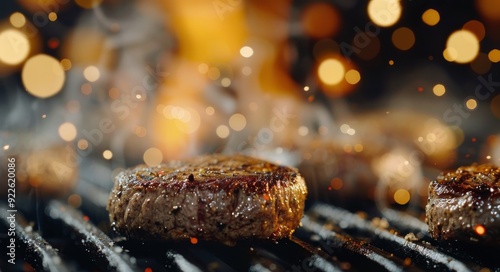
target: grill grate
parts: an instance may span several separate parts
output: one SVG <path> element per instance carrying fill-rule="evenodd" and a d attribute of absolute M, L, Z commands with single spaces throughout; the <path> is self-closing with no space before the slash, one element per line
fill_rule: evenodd
<path fill-rule="evenodd" d="M 187 242 L 156 243 L 127 240 L 113 233 L 106 218 L 105 204 L 106 190 L 82 181 L 76 190 L 82 197 L 82 206 L 78 210 L 58 200 L 42 202 L 41 214 L 34 215 L 33 211 L 19 210 L 16 216 L 17 224 L 16 231 L 18 256 L 24 256 L 25 264 L 19 259 L 15 268 L 21 270 L 32 267 L 40 271 L 220 271 L 396 271 L 500 271 L 500 265 L 493 250 L 469 249 L 463 246 L 437 244 L 428 236 L 425 223 L 410 215 L 387 209 L 378 214 L 390 223 L 384 228 L 378 227 L 370 220 L 338 207 L 326 204 L 316 204 L 307 210 L 300 227 L 292 238 L 277 242 L 269 241 L 242 241 L 233 247 L 202 241 L 194 245 Z M 0 211 L 0 228 L 9 228 L 6 214 L 6 206 L 1 206 Z M 35 222 L 38 217 L 42 230 L 36 230 L 28 222 Z M 0 260 L 0 269 L 10 271 L 12 266 Z M 410 232 L 416 234 L 417 242 L 402 237 Z M 7 236 L 1 235 L 2 244 L 7 242 Z"/>

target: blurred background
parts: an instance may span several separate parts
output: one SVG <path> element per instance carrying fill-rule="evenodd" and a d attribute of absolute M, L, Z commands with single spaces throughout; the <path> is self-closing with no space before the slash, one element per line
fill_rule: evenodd
<path fill-rule="evenodd" d="M 475 162 L 500 163 L 500 2 L 493 0 L 459 1 L 407 1 L 385 0 L 357 1 L 283 1 L 200 0 L 186 1 L 74 0 L 19 0 L 3 2 L 0 12 L 0 157 L 17 157 L 17 187 L 28 194 L 35 187 L 42 195 L 63 197 L 76 208 L 82 203 L 77 189 L 84 180 L 109 191 L 115 173 L 137 164 L 157 165 L 163 161 L 216 152 L 248 154 L 299 168 L 306 178 L 312 197 L 337 201 L 377 200 L 378 204 L 407 208 L 413 203 L 420 208 L 425 201 L 427 182 L 443 170 Z"/>

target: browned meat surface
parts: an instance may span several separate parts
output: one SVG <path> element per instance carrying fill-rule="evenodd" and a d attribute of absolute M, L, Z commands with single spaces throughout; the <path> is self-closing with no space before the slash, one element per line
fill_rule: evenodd
<path fill-rule="evenodd" d="M 296 169 L 277 165 L 264 161 L 240 155 L 231 156 L 219 155 L 210 155 L 183 161 L 175 161 L 152 168 L 141 166 L 124 171 L 117 176 L 108 203 L 108 209 L 113 227 L 120 233 L 136 239 L 188 239 L 192 237 L 217 241 L 227 244 L 234 244 L 236 240 L 248 238 L 267 238 L 278 239 L 290 236 L 298 226 L 302 217 L 307 190 L 303 179 Z"/>
<path fill-rule="evenodd" d="M 434 238 L 444 240 L 454 240 L 470 242 L 475 242 L 487 245 L 494 245 L 498 246 L 500 243 L 500 168 L 490 165 L 474 165 L 461 167 L 454 172 L 443 173 L 434 181 L 429 184 L 429 192 L 428 203 L 426 207 L 426 221 L 429 226 L 429 232 Z"/>

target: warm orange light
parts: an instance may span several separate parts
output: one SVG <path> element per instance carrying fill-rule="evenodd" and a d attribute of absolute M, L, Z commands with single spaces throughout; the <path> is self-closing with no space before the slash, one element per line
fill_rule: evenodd
<path fill-rule="evenodd" d="M 407 190 L 403 189 L 398 189 L 394 194 L 394 199 L 398 204 L 403 205 L 409 202 L 411 197 L 409 192 Z"/>
<path fill-rule="evenodd" d="M 338 178 L 333 178 L 330 183 L 331 188 L 335 190 L 338 190 L 342 189 L 343 185 L 343 183 L 342 179 Z"/>
<path fill-rule="evenodd" d="M 428 9 L 422 14 L 422 18 L 423 22 L 430 26 L 434 26 L 435 25 L 440 21 L 440 17 L 439 12 L 433 9 Z"/>
<path fill-rule="evenodd" d="M 400 27 L 393 32 L 392 37 L 392 41 L 395 47 L 399 49 L 404 51 L 409 49 L 414 46 L 415 40 L 415 36 L 412 30 L 406 27 Z"/>
<path fill-rule="evenodd" d="M 190 240 L 191 244 L 197 244 L 198 243 L 198 239 L 195 237 L 191 237 Z"/>
<path fill-rule="evenodd" d="M 473 33 L 477 37 L 479 41 L 483 40 L 485 36 L 485 28 L 483 24 L 479 21 L 475 20 L 471 20 L 464 24 L 463 28 L 461 29 L 466 30 L 467 30 Z"/>
<path fill-rule="evenodd" d="M 303 11 L 301 17 L 301 24 L 304 31 L 307 35 L 316 38 L 323 38 L 330 37 L 337 33 L 340 28 L 340 24 L 341 20 L 338 11 L 331 5 L 324 2 L 313 2 L 306 7 Z"/>
<path fill-rule="evenodd" d="M 486 228 L 484 226 L 480 225 L 476 225 L 474 229 L 474 230 L 477 234 L 481 236 L 485 234 L 486 232 Z"/>

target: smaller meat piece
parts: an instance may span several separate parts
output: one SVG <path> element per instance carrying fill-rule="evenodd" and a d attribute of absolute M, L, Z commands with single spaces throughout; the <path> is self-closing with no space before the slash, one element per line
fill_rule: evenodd
<path fill-rule="evenodd" d="M 428 201 L 426 208 L 426 221 L 429 227 L 429 232 L 432 237 L 439 240 L 469 242 L 492 246 L 498 246 L 500 242 L 500 168 L 489 164 L 481 165 L 472 164 L 474 165 L 461 167 L 453 172 L 445 172 L 438 176 L 436 180 L 430 183 Z"/>
<path fill-rule="evenodd" d="M 155 167 L 140 166 L 120 173 L 116 178 L 114 187 L 110 195 L 108 208 L 112 225 L 119 233 L 132 238 L 144 240 L 174 240 L 196 238 L 221 242 L 230 245 L 241 239 L 250 238 L 266 238 L 277 239 L 289 237 L 299 225 L 303 214 L 304 204 L 307 192 L 304 180 L 296 169 L 283 166 L 241 155 L 228 156 L 224 155 L 209 155 L 182 161 L 174 161 Z"/>

